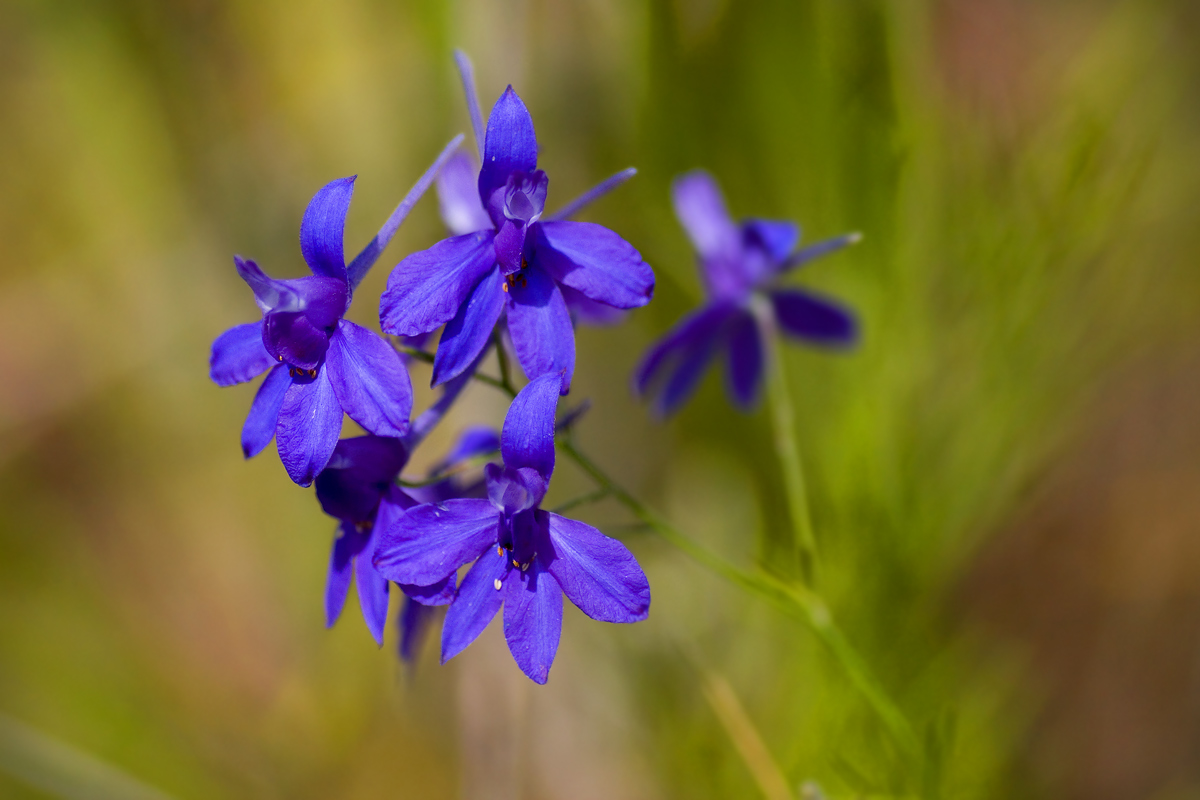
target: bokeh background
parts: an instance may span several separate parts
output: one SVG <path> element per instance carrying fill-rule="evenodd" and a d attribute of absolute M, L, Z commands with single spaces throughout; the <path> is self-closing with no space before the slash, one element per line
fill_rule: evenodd
<path fill-rule="evenodd" d="M 0 14 L 0 794 L 6 797 L 351 798 L 713 798 L 761 796 L 750 754 L 759 740 L 795 797 L 1200 798 L 1200 48 L 1200 7 L 1190 0 L 514 0 L 510 2 L 3 0 Z M 450 56 L 456 45 L 473 56 L 485 108 L 511 82 L 533 111 L 555 207 L 618 168 L 638 166 L 639 176 L 584 214 L 621 232 L 657 270 L 657 298 L 618 327 L 581 331 L 575 395 L 594 401 L 578 435 L 591 455 L 687 532 L 739 563 L 786 575 L 787 516 L 765 413 L 732 412 L 715 373 L 677 420 L 657 425 L 630 396 L 627 377 L 642 350 L 702 297 L 694 261 L 669 208 L 669 179 L 697 165 L 716 173 L 736 214 L 799 219 L 808 239 L 861 229 L 864 243 L 788 279 L 842 298 L 860 313 L 864 340 L 849 354 L 791 347 L 785 357 L 834 612 L 933 754 L 920 776 L 901 763 L 872 713 L 805 628 L 706 573 L 604 502 L 580 514 L 633 547 L 652 581 L 653 614 L 640 626 L 603 626 L 570 609 L 550 684 L 537 688 L 518 673 L 495 629 L 445 667 L 429 644 L 412 670 L 373 644 L 352 603 L 333 631 L 323 628 L 322 593 L 333 523 L 285 476 L 272 449 L 245 463 L 237 439 L 254 387 L 219 390 L 206 379 L 210 340 L 256 310 L 230 259 L 244 253 L 279 277 L 303 274 L 296 233 L 308 197 L 331 178 L 359 174 L 346 249 L 362 246 L 450 136 L 470 129 Z M 351 316 L 371 326 L 389 267 L 443 236 L 432 196 L 417 208 L 362 289 Z M 504 398 L 478 384 L 413 463 L 417 475 L 465 424 L 502 421 Z M 587 480 L 563 465 L 549 503 L 587 491 Z M 427 367 L 416 367 L 419 405 L 429 401 Z"/>

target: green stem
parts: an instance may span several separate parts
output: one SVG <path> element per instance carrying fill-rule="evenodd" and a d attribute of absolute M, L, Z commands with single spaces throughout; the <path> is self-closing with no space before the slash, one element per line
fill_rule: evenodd
<path fill-rule="evenodd" d="M 434 354 L 428 352 L 421 349 L 401 344 L 393 340 L 392 343 L 393 347 L 400 353 L 426 363 L 432 364 L 435 358 Z"/>
<path fill-rule="evenodd" d="M 435 358 L 434 354 L 393 341 L 392 345 L 398 352 L 423 362 L 432 364 Z M 516 393 L 509 382 L 480 373 L 477 371 L 471 375 L 473 379 L 481 382 L 506 392 L 514 397 Z"/>
<path fill-rule="evenodd" d="M 397 484 L 406 488 L 421 488 L 439 483 L 451 477 L 471 470 L 486 464 L 492 459 L 491 455 L 482 455 L 470 458 L 460 462 L 448 469 L 430 475 L 423 479 L 408 479 L 400 477 L 395 480 Z"/>
<path fill-rule="evenodd" d="M 512 381 L 509 361 L 508 356 L 501 337 L 498 333 L 493 333 L 493 340 L 498 361 L 500 376 L 500 387 L 506 391 L 512 396 L 516 397 L 517 391 Z"/>
<path fill-rule="evenodd" d="M 555 513 L 562 513 L 582 505 L 599 501 L 609 496 L 609 489 L 603 487 L 595 491 L 572 499 L 558 506 L 551 510 Z"/>
<path fill-rule="evenodd" d="M 865 662 L 837 626 L 824 600 L 810 588 L 786 583 L 765 573 L 754 573 L 741 569 L 674 528 L 616 482 L 577 448 L 569 436 L 559 440 L 559 448 L 600 486 L 668 542 L 723 578 L 767 600 L 783 612 L 804 622 L 827 648 L 851 682 L 859 691 L 878 716 L 904 755 L 915 760 L 920 752 L 918 741 L 908 720 L 880 685 Z"/>
<path fill-rule="evenodd" d="M 793 407 L 786 374 L 784 370 L 782 350 L 777 336 L 771 335 L 768 342 L 771 361 L 768 377 L 768 391 L 775 449 L 779 459 L 802 575 L 807 586 L 814 586 L 819 573 L 818 551 L 808 503 L 807 492 L 794 424 Z"/>

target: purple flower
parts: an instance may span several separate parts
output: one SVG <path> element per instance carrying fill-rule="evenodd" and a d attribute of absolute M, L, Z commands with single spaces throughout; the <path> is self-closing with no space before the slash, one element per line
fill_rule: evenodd
<path fill-rule="evenodd" d="M 454 236 L 427 250 L 408 255 L 392 272 L 381 301 L 381 326 L 386 333 L 409 336 L 427 333 L 445 324 L 435 358 L 432 384 L 437 385 L 464 372 L 484 347 L 502 313 L 506 314 L 508 330 L 519 362 L 530 380 L 546 374 L 563 374 L 562 393 L 568 392 L 575 359 L 573 330 L 566 292 L 617 310 L 644 306 L 653 295 L 654 273 L 633 247 L 607 228 L 591 223 L 543 218 L 549 181 L 537 165 L 538 147 L 530 114 L 510 85 L 496 103 L 488 121 L 481 169 L 470 187 L 470 160 L 452 163 L 453 173 L 443 182 L 442 213 Z"/>
<path fill-rule="evenodd" d="M 288 475 L 299 485 L 308 486 L 327 463 L 338 442 L 344 412 L 371 433 L 398 438 L 408 432 L 413 393 L 407 371 L 395 350 L 377 334 L 344 319 L 353 289 L 343 255 L 343 227 L 355 179 L 351 177 L 330 182 L 316 194 L 306 210 L 301 227 L 301 250 L 313 275 L 293 280 L 272 280 L 252 261 L 234 257 L 238 273 L 253 291 L 263 315 L 263 321 L 236 326 L 217 338 L 212 349 L 211 376 L 221 387 L 247 381 L 270 369 L 256 396 L 242 431 L 242 448 L 248 458 L 260 452 L 274 437 Z"/>
<path fill-rule="evenodd" d="M 517 664 L 535 682 L 546 683 L 561 633 L 563 593 L 590 618 L 612 622 L 635 622 L 647 618 L 651 595 L 646 577 L 627 547 L 590 526 L 540 509 L 554 468 L 554 416 L 563 377 L 549 373 L 532 381 L 516 396 L 508 412 L 500 439 L 504 465 L 489 464 L 485 469 L 488 499 L 458 499 L 413 507 L 381 531 L 374 559 L 376 568 L 392 581 L 430 584 L 455 573 L 461 565 L 476 561 L 463 580 L 448 611 L 442 634 L 442 662 L 450 659 L 470 644 L 504 606 L 504 633 Z"/>
<path fill-rule="evenodd" d="M 476 160 L 464 150 L 459 150 L 446 164 L 439 174 L 436 183 L 441 217 L 448 231 L 455 236 L 493 229 L 493 224 L 479 197 L 477 177 L 479 170 Z M 573 321 L 599 326 L 616 324 L 625 318 L 626 310 L 593 300 L 583 293 L 564 284 L 560 284 L 559 288 Z M 618 173 L 563 209 L 551 216 L 551 219 L 565 219 L 595 199 L 631 177 L 637 171 L 631 168 Z"/>
<path fill-rule="evenodd" d="M 340 616 L 353 574 L 363 616 L 373 637 L 381 646 L 388 608 L 389 582 L 371 565 L 378 531 L 386 528 L 407 510 L 421 502 L 395 484 L 409 457 L 409 444 L 405 440 L 371 435 L 340 440 L 326 467 L 315 480 L 316 495 L 324 511 L 340 521 L 340 534 L 333 544 L 326 590 L 326 625 L 331 628 Z M 455 591 L 454 574 L 426 586 L 400 585 L 406 597 L 406 609 L 401 615 L 401 652 L 407 661 L 415 650 L 419 630 L 428 615 L 407 607 L 414 604 L 431 607 L 450 603 Z M 495 452 L 500 442 L 491 429 L 469 429 L 439 469 L 443 471 L 466 459 Z M 467 496 L 471 489 L 446 480 L 437 484 L 437 497 Z M 429 491 L 417 488 L 414 495 Z"/>
<path fill-rule="evenodd" d="M 293 481 L 307 487 L 324 467 L 336 447 L 345 413 L 374 435 L 397 437 L 407 434 L 412 403 L 411 381 L 399 355 L 379 336 L 343 318 L 354 291 L 462 139 L 461 135 L 452 140 L 392 213 L 379 232 L 348 266 L 344 261 L 343 232 L 355 177 L 334 180 L 317 192 L 306 209 L 300 231 L 301 252 L 313 275 L 293 280 L 272 280 L 252 261 L 234 257 L 238 273 L 252 289 L 263 316 L 262 321 L 236 326 L 215 339 L 210 359 L 210 375 L 219 386 L 229 386 L 268 373 L 255 398 L 242 431 L 242 449 L 247 459 L 257 454 L 275 437 L 280 457 Z"/>
<path fill-rule="evenodd" d="M 856 338 L 856 324 L 851 313 L 830 301 L 799 290 L 777 286 L 777 279 L 793 268 L 858 241 L 859 234 L 841 236 L 796 250 L 800 229 L 792 222 L 748 219 L 738 225 L 730 218 L 718 185 L 708 173 L 697 170 L 678 177 L 672 188 L 676 214 L 695 246 L 710 301 L 684 318 L 645 354 L 634 375 L 634 389 L 642 396 L 657 390 L 656 410 L 664 416 L 674 413 L 695 388 L 712 358 L 723 347 L 726 353 L 730 388 L 735 402 L 743 408 L 752 406 L 757 398 L 764 368 L 763 325 L 780 328 L 784 334 L 826 345 L 849 345 Z"/>

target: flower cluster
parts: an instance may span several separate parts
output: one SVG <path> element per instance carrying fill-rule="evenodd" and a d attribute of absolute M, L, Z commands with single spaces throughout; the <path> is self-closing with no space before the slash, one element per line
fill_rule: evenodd
<path fill-rule="evenodd" d="M 557 401 L 569 392 L 575 367 L 574 325 L 612 322 L 653 298 L 655 275 L 634 247 L 608 228 L 568 218 L 631 176 L 634 170 L 619 173 L 556 213 L 546 214 L 549 178 L 538 166 L 538 145 L 530 112 L 511 86 L 498 98 L 484 127 L 466 58 L 459 58 L 480 156 L 478 163 L 453 140 L 361 253 L 347 266 L 342 236 L 355 178 L 336 179 L 316 192 L 299 228 L 301 252 L 312 275 L 294 279 L 272 279 L 252 260 L 234 257 L 237 272 L 252 290 L 263 319 L 227 330 L 213 344 L 209 372 L 222 387 L 265 376 L 241 432 L 243 454 L 253 458 L 274 439 L 282 463 L 294 483 L 314 486 L 322 510 L 337 521 L 325 594 L 327 625 L 338 620 L 353 581 L 368 631 L 382 645 L 392 583 L 406 596 L 399 616 L 401 656 L 410 660 L 435 607 L 448 606 L 440 642 L 443 662 L 471 644 L 503 606 L 503 630 L 516 663 L 534 682 L 546 682 L 561 634 L 563 595 L 593 619 L 618 623 L 645 620 L 650 606 L 649 582 L 630 550 L 593 527 L 540 508 L 554 473 Z M 775 324 L 790 334 L 843 343 L 854 334 L 850 316 L 824 300 L 768 285 L 787 269 L 850 240 L 846 238 L 793 252 L 799 232 L 791 224 L 753 220 L 738 227 L 729 220 L 714 182 L 697 172 L 675 183 L 676 210 L 697 247 L 712 300 L 648 353 L 635 378 L 640 392 L 666 380 L 658 409 L 672 412 L 690 392 L 718 344 L 728 344 L 735 399 L 751 403 L 762 372 L 763 297 L 768 298 Z M 514 395 L 500 432 L 470 427 L 424 481 L 400 479 L 412 453 L 444 416 L 494 346 L 504 363 L 510 348 L 528 383 Z M 393 341 L 344 319 L 356 289 L 412 207 L 436 178 L 442 218 L 452 237 L 405 257 L 391 272 L 380 305 L 380 327 Z M 412 419 L 413 394 L 407 367 L 409 354 L 432 359 L 432 385 L 444 387 L 433 406 Z M 344 415 L 367 433 L 340 439 Z M 414 349 L 440 328 L 435 354 Z M 486 460 L 481 478 L 461 479 Z"/>

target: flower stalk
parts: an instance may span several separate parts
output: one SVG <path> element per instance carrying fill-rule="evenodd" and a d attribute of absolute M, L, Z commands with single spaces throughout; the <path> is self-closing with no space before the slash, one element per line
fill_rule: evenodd
<path fill-rule="evenodd" d="M 810 587 L 817 585 L 820 566 L 816 539 L 812 523 L 802 462 L 796 436 L 793 407 L 781 345 L 773 326 L 769 326 L 766 339 L 771 364 L 768 373 L 768 402 L 772 428 L 772 440 L 780 465 L 788 507 L 793 529 L 795 550 L 804 583 Z"/>
<path fill-rule="evenodd" d="M 872 708 L 907 761 L 914 763 L 921 753 L 919 741 L 905 715 L 891 699 L 862 657 L 837 626 L 823 598 L 808 586 L 788 584 L 768 574 L 743 570 L 676 529 L 616 482 L 576 446 L 569 430 L 557 440 L 559 448 L 599 485 L 662 538 L 719 576 L 769 602 L 780 610 L 806 624 L 832 655 L 846 676 Z"/>

